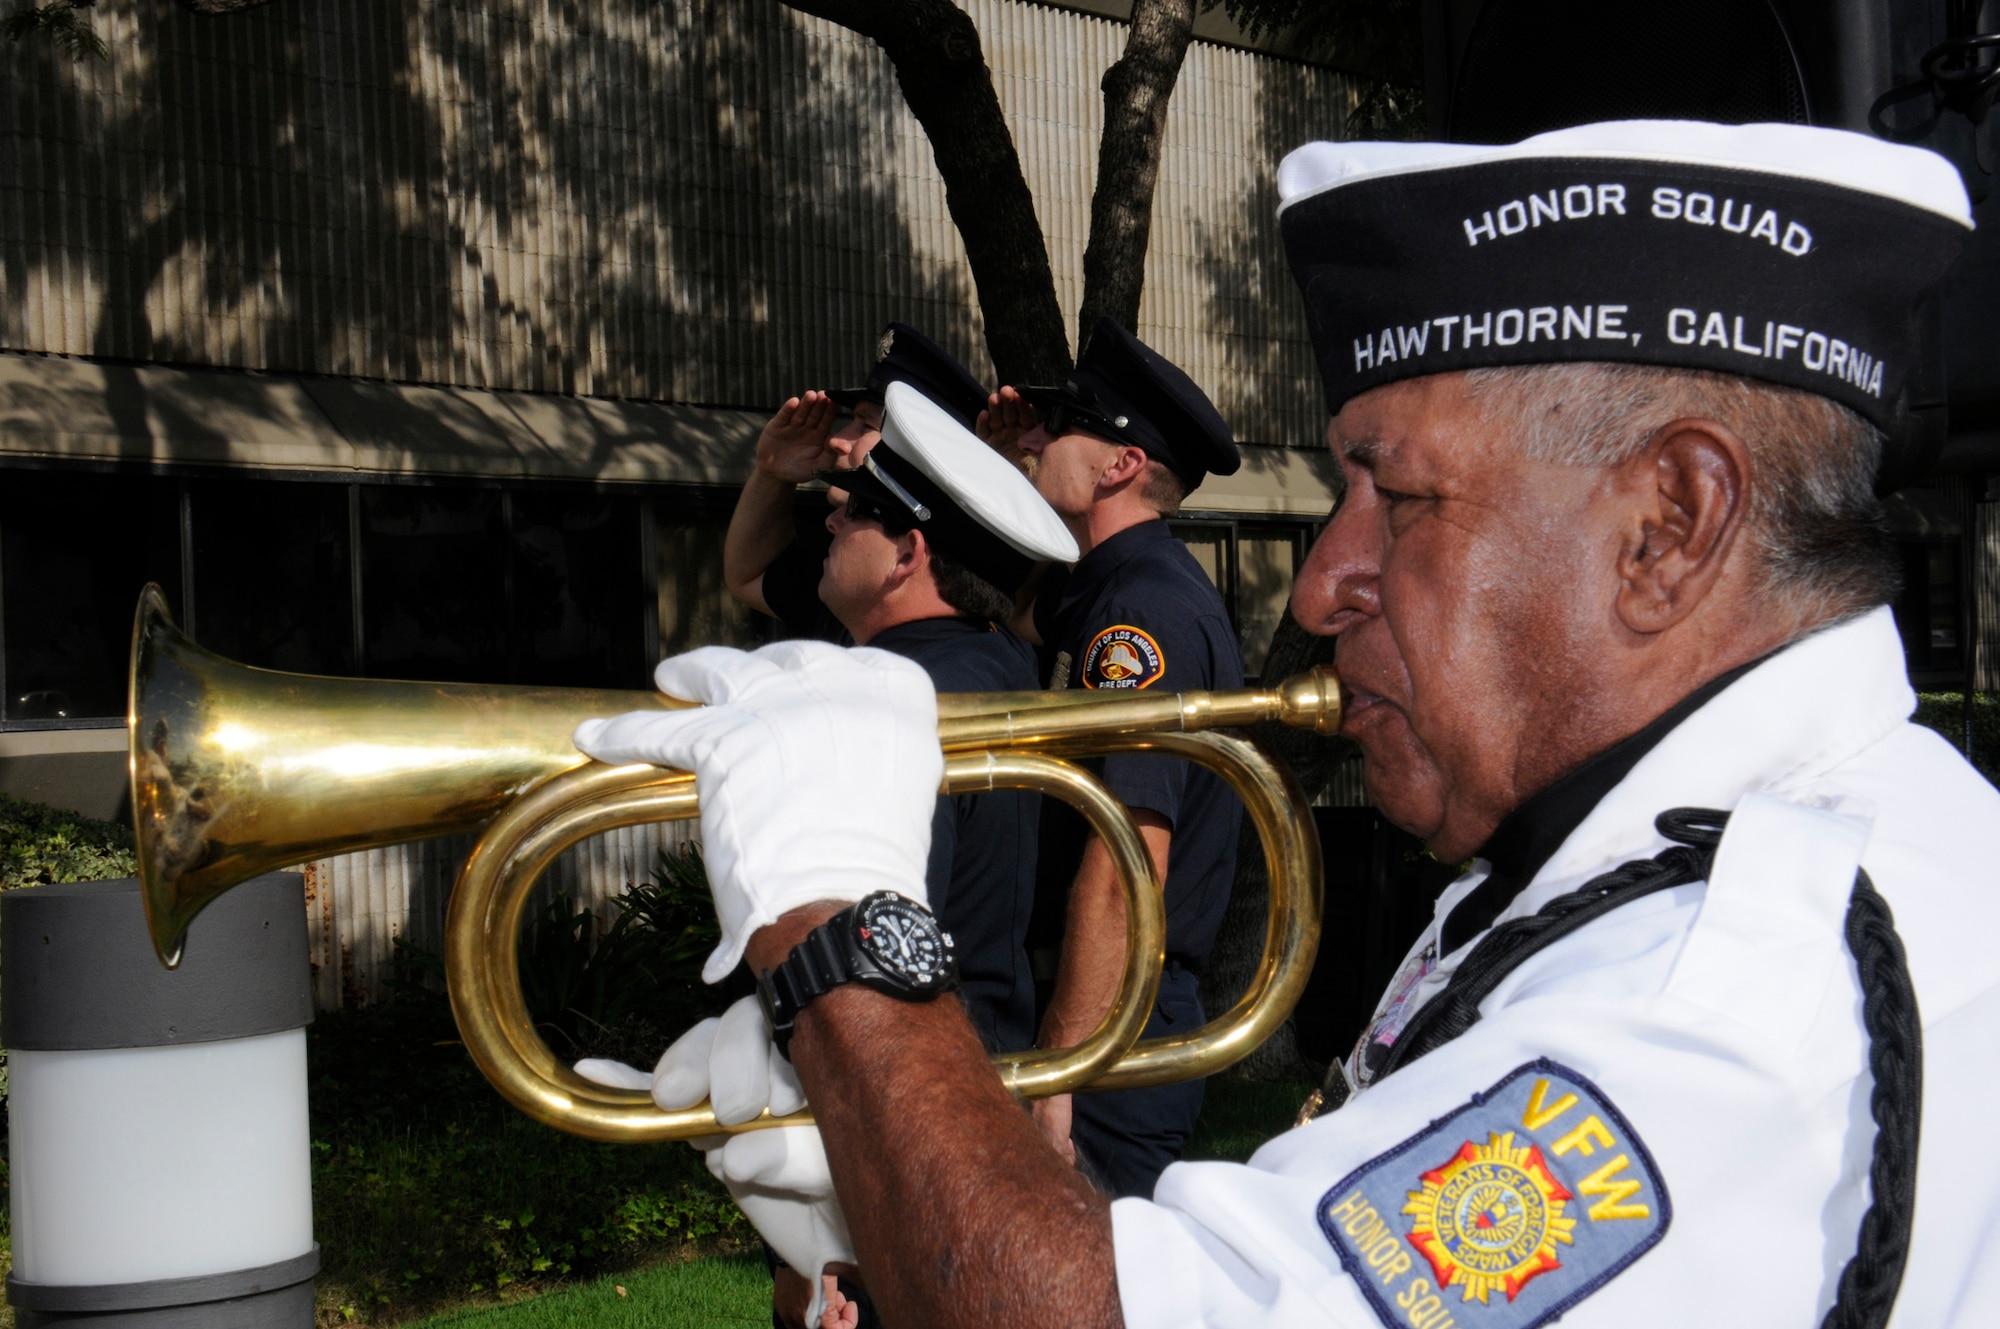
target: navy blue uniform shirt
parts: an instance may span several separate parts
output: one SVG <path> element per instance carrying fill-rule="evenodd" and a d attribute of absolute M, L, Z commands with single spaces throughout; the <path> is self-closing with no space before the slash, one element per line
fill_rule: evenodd
<path fill-rule="evenodd" d="M 1018 1050 L 1034 1045 L 1035 1000 L 1025 937 L 1034 900 L 1040 796 L 1026 791 L 1008 791 L 940 797 L 934 818 L 927 880 L 931 909 L 954 938 L 962 985 L 961 994 L 972 1023 L 989 1051 Z M 1035 683 L 1033 648 L 1005 629 L 960 618 L 938 618 L 905 623 L 878 633 L 868 644 L 904 656 L 925 668 L 938 692 L 1033 690 Z"/>
<path fill-rule="evenodd" d="M 788 638 L 818 639 L 841 645 L 852 645 L 852 638 L 819 598 L 818 588 L 832 537 L 822 521 L 818 526 L 801 526 L 793 543 L 784 549 L 762 575 L 762 593 L 766 603 Z"/>
<path fill-rule="evenodd" d="M 1050 676 L 1050 686 L 1112 690 L 1158 689 L 1169 692 L 1241 687 L 1244 676 L 1238 643 L 1219 592 L 1165 520 L 1153 520 L 1125 529 L 1088 552 L 1061 582 L 1044 586 L 1035 614 L 1059 677 Z M 1228 903 L 1236 860 L 1241 805 L 1217 775 L 1183 760 L 1154 754 L 1117 754 L 1093 763 L 1110 792 L 1130 808 L 1151 810 L 1169 821 L 1173 830 L 1165 889 L 1168 956 L 1197 971 L 1205 964 Z M 1075 877 L 1087 831 L 1079 814 L 1051 799 L 1043 813 L 1043 903 L 1063 901 Z"/>

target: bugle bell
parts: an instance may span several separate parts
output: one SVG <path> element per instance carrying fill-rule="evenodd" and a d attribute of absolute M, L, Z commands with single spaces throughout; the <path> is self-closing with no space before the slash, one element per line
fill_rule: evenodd
<path fill-rule="evenodd" d="M 174 627 L 162 593 L 149 585 L 135 615 L 128 717 L 137 860 L 150 933 L 163 964 L 177 964 L 188 924 L 216 895 L 257 874 L 322 856 L 486 827 L 467 859 L 451 897 L 446 932 L 447 987 L 462 1039 L 478 1066 L 510 1102 L 543 1122 L 590 1138 L 630 1142 L 683 1138 L 780 1124 L 770 1117 L 725 1129 L 707 1108 L 663 1112 L 642 1092 L 610 1089 L 579 1078 L 545 1046 L 527 1012 L 517 965 L 518 929 L 535 881 L 567 846 L 616 827 L 699 815 L 693 776 L 656 767 L 606 767 L 579 754 L 569 737 L 582 718 L 687 704 L 651 692 L 361 680 L 290 674 L 238 665 L 199 647 Z M 945 793 L 1028 787 L 1070 801 L 1106 842 L 1126 890 L 1128 963 L 1118 996 L 1098 1029 L 1076 1047 L 999 1053 L 995 1066 L 1010 1088 L 1027 1096 L 1161 1084 L 1213 1074 L 1250 1053 L 1290 1014 L 1309 974 L 1320 928 L 1321 864 L 1314 822 L 1294 779 L 1250 742 L 1220 730 L 1271 719 L 1329 734 L 1339 726 L 1339 693 L 1330 674 L 1317 669 L 1274 688 L 1171 694 L 1076 691 L 940 695 L 939 734 L 946 758 Z M 1272 888 L 1263 956 L 1248 989 L 1230 1010 L 1187 1034 L 1140 1041 L 1164 962 L 1164 903 L 1134 821 L 1075 758 L 1141 749 L 1177 755 L 1213 768 L 1241 797 L 1261 837 Z"/>

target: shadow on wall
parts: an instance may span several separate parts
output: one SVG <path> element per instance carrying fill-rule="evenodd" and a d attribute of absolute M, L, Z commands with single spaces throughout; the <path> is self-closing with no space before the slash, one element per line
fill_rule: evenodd
<path fill-rule="evenodd" d="M 977 317 L 953 253 L 928 253 L 905 219 L 927 201 L 910 198 L 897 147 L 914 131 L 885 59 L 856 38 L 782 8 L 703 0 L 673 7 L 623 0 L 554 10 L 525 0 L 409 6 L 390 0 L 284 0 L 245 14 L 205 21 L 153 0 L 118 0 L 97 10 L 112 59 L 73 66 L 36 44 L 6 50 L 18 73 L 0 104 L 18 132 L 0 138 L 0 175 L 24 190 L 1 251 L 0 335 L 8 346 L 112 357 L 763 407 L 806 386 L 844 383 L 864 368 L 881 325 L 893 316 L 925 323 L 951 348 L 982 364 Z"/>
<path fill-rule="evenodd" d="M 1199 226 L 1196 243 L 1208 317 L 1232 350 L 1232 372 L 1220 408 L 1229 419 L 1295 419 L 1301 398 L 1313 403 L 1305 417 L 1322 425 L 1309 436 L 1257 440 L 1290 448 L 1324 447 L 1322 389 L 1305 326 L 1304 311 L 1278 236 L 1277 168 L 1284 155 L 1305 142 L 1344 137 L 1357 85 L 1343 80 L 1337 101 L 1318 94 L 1325 84 L 1310 77 L 1308 67 L 1272 61 L 1260 83 L 1253 154 L 1258 167 L 1254 187 L 1243 192 L 1240 208 L 1225 230 Z M 1246 456 L 1246 466 L 1274 468 L 1282 458 L 1268 454 Z"/>

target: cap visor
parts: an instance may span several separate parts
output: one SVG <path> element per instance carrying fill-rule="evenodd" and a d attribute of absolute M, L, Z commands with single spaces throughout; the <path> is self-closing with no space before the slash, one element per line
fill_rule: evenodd
<path fill-rule="evenodd" d="M 858 387 L 830 390 L 825 393 L 827 397 L 843 408 L 850 408 L 859 402 L 866 400 L 881 404 L 882 394 L 878 391 L 864 386 Z"/>
<path fill-rule="evenodd" d="M 894 511 L 906 511 L 903 501 L 869 471 L 862 467 L 850 470 L 827 470 L 815 472 L 814 478 L 823 481 L 832 489 L 857 494 L 877 502 Z"/>
<path fill-rule="evenodd" d="M 1014 390 L 1023 398 L 1036 408 L 1038 413 L 1045 413 L 1050 406 L 1066 400 L 1074 400 L 1064 386 L 1040 386 L 1018 387 Z"/>

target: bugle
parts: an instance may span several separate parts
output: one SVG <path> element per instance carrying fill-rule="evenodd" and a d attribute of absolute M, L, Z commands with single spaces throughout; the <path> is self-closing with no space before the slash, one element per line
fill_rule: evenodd
<path fill-rule="evenodd" d="M 517 964 L 518 929 L 535 881 L 567 846 L 616 827 L 699 815 L 692 775 L 648 766 L 611 767 L 587 760 L 569 738 L 582 718 L 686 704 L 656 693 L 325 678 L 244 667 L 201 648 L 174 627 L 162 593 L 148 586 L 135 614 L 128 717 L 137 860 L 150 933 L 163 964 L 177 964 L 189 922 L 220 893 L 254 875 L 318 857 L 485 827 L 452 892 L 446 928 L 447 989 L 462 1038 L 478 1066 L 510 1102 L 544 1123 L 590 1138 L 629 1142 L 676 1139 L 782 1124 L 769 1117 L 721 1128 L 706 1106 L 666 1113 L 641 1092 L 608 1089 L 578 1077 L 545 1046 L 526 1009 Z M 1294 779 L 1252 743 L 1222 730 L 1271 719 L 1329 734 L 1339 726 L 1339 693 L 1330 674 L 1316 669 L 1273 688 L 1175 694 L 1076 691 L 940 695 L 938 707 L 946 793 L 1025 787 L 1070 801 L 1108 845 L 1127 895 L 1127 966 L 1118 994 L 1099 1028 L 1075 1048 L 1002 1052 L 995 1067 L 1010 1088 L 1026 1096 L 1160 1084 L 1212 1074 L 1250 1053 L 1289 1015 L 1309 974 L 1320 928 L 1321 864 L 1314 822 Z M 1191 1032 L 1141 1041 L 1164 959 L 1164 904 L 1149 856 L 1129 815 L 1076 759 L 1121 751 L 1158 751 L 1212 768 L 1241 796 L 1261 837 L 1271 885 L 1264 954 L 1246 993 L 1226 1012 Z"/>

